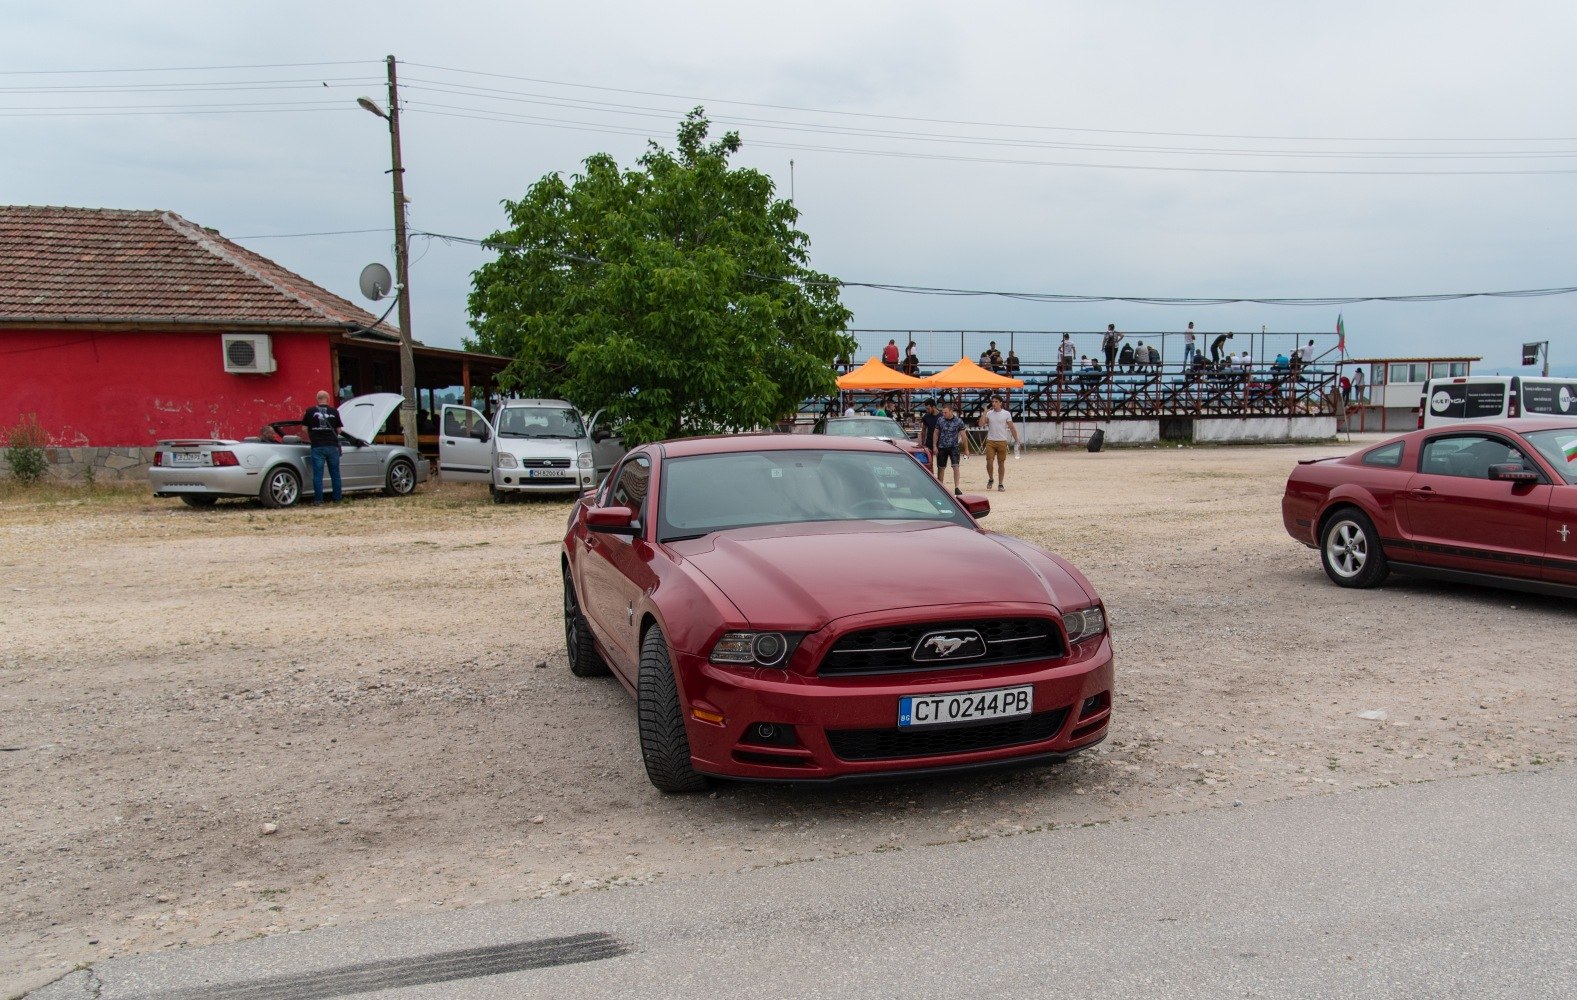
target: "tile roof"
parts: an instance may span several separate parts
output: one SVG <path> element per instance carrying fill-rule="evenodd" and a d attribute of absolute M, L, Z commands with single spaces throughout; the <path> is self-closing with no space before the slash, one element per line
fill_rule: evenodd
<path fill-rule="evenodd" d="M 0 323 L 136 323 L 350 328 L 374 326 L 375 316 L 285 268 L 171 212 L 35 206 L 0 206 Z M 386 325 L 377 329 L 397 335 L 397 330 Z"/>

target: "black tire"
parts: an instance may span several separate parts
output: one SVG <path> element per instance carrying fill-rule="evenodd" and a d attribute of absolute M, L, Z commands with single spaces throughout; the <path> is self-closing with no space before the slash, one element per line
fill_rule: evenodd
<path fill-rule="evenodd" d="M 489 490 L 492 501 L 496 504 L 503 504 L 509 501 L 509 497 L 505 492 L 500 490 L 495 486 L 490 485 Z"/>
<path fill-rule="evenodd" d="M 569 568 L 565 567 L 563 571 L 564 594 L 563 599 L 566 649 L 571 673 L 578 677 L 594 677 L 609 675 L 609 669 L 595 648 L 593 637 L 579 608 Z"/>
<path fill-rule="evenodd" d="M 416 484 L 416 477 L 414 468 L 408 460 L 401 458 L 392 462 L 386 475 L 385 493 L 390 496 L 408 496 L 414 492 Z"/>
<path fill-rule="evenodd" d="M 214 506 L 217 501 L 216 497 L 204 495 L 184 494 L 180 498 L 183 503 L 190 507 L 197 508 L 206 508 Z"/>
<path fill-rule="evenodd" d="M 1369 588 L 1381 584 L 1389 573 L 1388 563 L 1381 548 L 1379 536 L 1371 520 L 1358 508 L 1344 506 L 1329 516 L 1320 534 L 1320 552 L 1322 564 L 1328 577 L 1339 586 L 1354 588 Z"/>
<path fill-rule="evenodd" d="M 266 507 L 277 509 L 292 506 L 301 498 L 301 477 L 288 467 L 280 466 L 269 471 L 264 478 L 259 495 L 260 502 Z"/>
<path fill-rule="evenodd" d="M 665 637 L 660 627 L 654 624 L 647 632 L 642 642 L 637 687 L 639 737 L 643 760 L 650 781 L 659 790 L 668 793 L 696 792 L 707 788 L 707 779 L 693 769 L 678 690 Z"/>

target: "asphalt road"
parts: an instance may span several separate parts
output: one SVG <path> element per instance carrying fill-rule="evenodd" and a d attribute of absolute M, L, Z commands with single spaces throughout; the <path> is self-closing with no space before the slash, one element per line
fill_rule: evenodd
<path fill-rule="evenodd" d="M 306 998 L 350 995 L 425 998 L 676 996 L 718 998 L 890 996 L 1277 997 L 1572 997 L 1577 991 L 1577 767 L 1442 781 L 1123 823 L 860 856 L 264 939 L 218 947 L 113 960 L 37 991 L 39 1000 L 173 996 L 184 998 Z"/>

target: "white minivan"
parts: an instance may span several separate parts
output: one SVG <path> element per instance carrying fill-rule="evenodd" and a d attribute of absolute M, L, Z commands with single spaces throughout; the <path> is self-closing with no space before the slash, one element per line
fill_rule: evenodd
<path fill-rule="evenodd" d="M 1466 421 L 1515 418 L 1569 418 L 1577 420 L 1577 380 L 1518 376 L 1467 376 L 1429 380 L 1425 383 L 1420 402 L 1420 426 L 1425 428 Z"/>
<path fill-rule="evenodd" d="M 539 399 L 508 399 L 501 401 L 491 420 L 472 407 L 449 403 L 442 407 L 439 440 L 440 468 L 443 480 L 487 482 L 495 500 L 501 501 L 514 494 L 578 492 L 596 486 L 623 454 L 623 446 L 609 431 L 595 427 L 600 411 L 588 422 L 571 403 L 561 400 Z"/>

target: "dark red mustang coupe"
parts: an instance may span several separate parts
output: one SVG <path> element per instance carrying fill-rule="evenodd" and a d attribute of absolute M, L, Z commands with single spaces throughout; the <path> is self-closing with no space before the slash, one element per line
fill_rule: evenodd
<path fill-rule="evenodd" d="M 1087 579 L 1064 560 L 1022 541 L 981 530 L 975 520 L 990 511 L 985 497 L 951 497 L 926 470 L 891 442 L 819 436 L 763 435 L 669 441 L 634 449 L 595 494 L 582 497 L 571 513 L 563 553 L 565 635 L 571 670 L 582 677 L 610 672 L 637 698 L 639 741 L 649 779 L 662 791 L 699 790 L 709 776 L 797 782 L 968 768 L 1063 757 L 1103 740 L 1110 721 L 1113 659 L 1102 603 Z"/>
<path fill-rule="evenodd" d="M 1521 419 L 1514 421 L 1453 425 L 1410 433 L 1342 458 L 1300 462 L 1288 479 L 1282 506 L 1285 528 L 1296 540 L 1319 550 L 1326 573 L 1338 586 L 1367 587 L 1379 584 L 1391 569 L 1475 583 L 1577 597 L 1577 422 Z"/>

